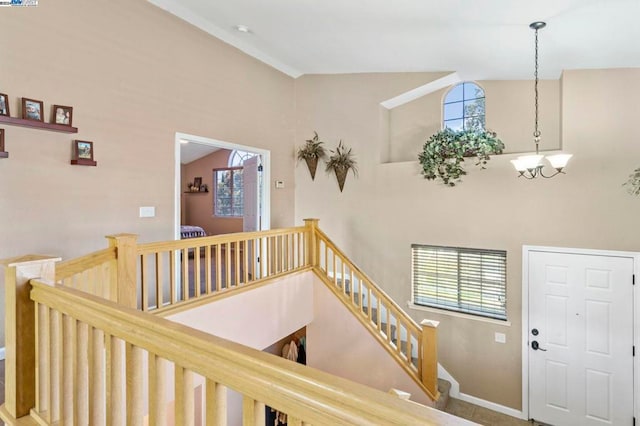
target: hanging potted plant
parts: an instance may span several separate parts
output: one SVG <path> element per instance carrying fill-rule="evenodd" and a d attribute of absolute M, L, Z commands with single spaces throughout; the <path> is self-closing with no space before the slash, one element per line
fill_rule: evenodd
<path fill-rule="evenodd" d="M 422 168 L 422 173 L 426 179 L 431 180 L 438 178 L 445 184 L 449 186 L 455 186 L 456 181 L 460 181 L 462 175 L 467 175 L 464 166 L 465 158 L 476 157 L 476 165 L 480 165 L 483 170 L 489 159 L 491 154 L 501 154 L 504 148 L 503 143 L 494 132 L 482 130 L 476 130 L 456 131 L 446 128 L 430 137 L 423 147 L 423 151 L 419 154 L 418 158 Z"/>
<path fill-rule="evenodd" d="M 314 130 L 314 136 L 311 140 L 306 140 L 305 145 L 299 148 L 297 152 L 298 161 L 303 160 L 306 162 L 313 181 L 314 180 L 319 159 L 326 158 L 326 149 L 322 146 L 323 142 L 319 140 L 318 134 Z"/>
<path fill-rule="evenodd" d="M 624 185 L 628 187 L 627 189 L 629 194 L 633 195 L 640 196 L 640 167 L 635 170 L 629 177 L 628 181 Z"/>
<path fill-rule="evenodd" d="M 352 153 L 352 148 L 346 149 L 340 140 L 339 144 L 335 151 L 331 150 L 332 155 L 330 156 L 326 166 L 326 171 L 329 172 L 333 171 L 335 174 L 339 184 L 340 192 L 342 192 L 348 171 L 351 170 L 355 177 L 357 174 L 357 170 L 355 157 Z"/>

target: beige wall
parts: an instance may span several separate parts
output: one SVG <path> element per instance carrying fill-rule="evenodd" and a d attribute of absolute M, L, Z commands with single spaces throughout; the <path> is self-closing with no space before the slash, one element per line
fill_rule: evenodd
<path fill-rule="evenodd" d="M 232 151 L 225 149 L 221 149 L 188 164 L 183 167 L 183 181 L 192 183 L 195 177 L 202 177 L 202 183 L 208 186 L 210 192 L 204 193 L 185 193 L 186 187 L 186 182 L 183 186 L 181 195 L 184 200 L 185 212 L 183 212 L 184 224 L 190 225 L 194 225 L 203 227 L 208 235 L 213 235 L 230 233 L 235 232 L 242 232 L 243 228 L 243 222 L 242 218 L 233 218 L 215 217 L 213 214 L 213 200 L 214 194 L 213 175 L 212 170 L 215 168 L 223 168 L 228 166 L 228 162 L 229 156 Z"/>
<path fill-rule="evenodd" d="M 12 116 L 19 113 L 19 96 L 44 100 L 47 120 L 52 104 L 73 105 L 73 124 L 79 128 L 77 136 L 4 125 L 6 146 L 11 157 L 0 161 L 0 259 L 33 252 L 68 258 L 106 247 L 104 235 L 122 232 L 139 233 L 141 242 L 173 238 L 175 191 L 175 132 L 181 132 L 271 150 L 271 177 L 290 182 L 285 189 L 272 192 L 271 226 L 275 227 L 292 226 L 294 215 L 293 100 L 294 80 L 142 0 L 85 1 L 81 0 L 42 1 L 35 8 L 4 8 L 0 14 L 0 92 L 9 95 Z M 96 167 L 73 166 L 69 164 L 72 139 L 94 141 Z M 156 206 L 156 217 L 141 219 L 138 215 L 139 206 Z"/>
<path fill-rule="evenodd" d="M 439 351 L 441 362 L 460 383 L 462 392 L 513 408 L 521 407 L 521 284 L 522 244 L 624 250 L 640 250 L 637 230 L 640 213 L 640 199 L 629 196 L 621 185 L 640 160 L 640 145 L 637 141 L 635 100 L 640 96 L 640 69 L 629 70 L 571 71 L 564 73 L 560 89 L 562 100 L 560 127 L 564 149 L 575 154 L 565 175 L 549 180 L 530 181 L 519 179 L 509 162 L 515 155 L 493 156 L 486 171 L 470 166 L 463 183 L 453 188 L 422 179 L 417 161 L 398 163 L 381 163 L 379 153 L 385 151 L 379 102 L 401 93 L 397 89 L 416 76 L 392 74 L 305 76 L 296 81 L 297 141 L 302 141 L 314 129 L 334 146 L 340 138 L 353 148 L 359 163 L 359 178 L 348 177 L 343 193 L 339 192 L 334 178 L 320 173 L 313 183 L 304 167 L 296 168 L 296 218 L 319 217 L 321 228 L 403 307 L 410 298 L 410 244 L 418 243 L 508 250 L 508 326 L 408 309 L 415 319 L 431 318 L 441 321 Z M 518 135 L 521 129 L 531 129 L 532 115 L 521 113 L 502 118 L 501 135 Z M 494 332 L 506 333 L 507 344 L 494 343 Z M 533 97 L 529 86 L 519 95 L 529 100 Z M 514 143 L 510 138 L 504 138 L 507 146 Z"/>
<path fill-rule="evenodd" d="M 484 89 L 486 101 L 486 128 L 495 131 L 503 141 L 507 141 L 505 153 L 527 152 L 532 149 L 534 125 L 533 81 L 478 81 L 477 83 Z M 431 135 L 442 129 L 442 102 L 449 88 L 445 88 L 388 111 L 389 131 L 389 157 L 387 162 L 415 161 L 424 144 Z M 560 145 L 560 93 L 558 80 L 540 81 L 539 90 L 540 94 L 539 127 L 543 135 L 542 149 L 547 150 L 558 149 Z M 523 125 L 514 125 L 515 122 Z"/>

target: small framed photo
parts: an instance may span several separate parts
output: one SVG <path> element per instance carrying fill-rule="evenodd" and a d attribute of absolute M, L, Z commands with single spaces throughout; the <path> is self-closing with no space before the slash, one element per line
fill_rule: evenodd
<path fill-rule="evenodd" d="M 71 164 L 78 165 L 96 166 L 97 163 L 94 159 L 94 153 L 93 142 L 89 141 L 74 140 L 73 142 L 72 157 Z"/>
<path fill-rule="evenodd" d="M 195 177 L 194 180 L 194 187 L 196 187 L 199 192 L 202 185 L 202 177 Z"/>
<path fill-rule="evenodd" d="M 0 157 L 4 157 L 3 156 L 2 154 L 5 153 L 5 131 L 4 129 L 0 129 Z"/>
<path fill-rule="evenodd" d="M 43 102 L 41 101 L 26 98 L 22 98 L 22 118 L 29 120 L 39 121 L 43 122 Z"/>
<path fill-rule="evenodd" d="M 8 95 L 0 93 L 0 115 L 5 116 L 10 116 L 9 105 L 9 100 Z"/>
<path fill-rule="evenodd" d="M 53 105 L 53 116 L 52 123 L 57 124 L 72 126 L 72 118 L 73 108 L 69 106 Z"/>

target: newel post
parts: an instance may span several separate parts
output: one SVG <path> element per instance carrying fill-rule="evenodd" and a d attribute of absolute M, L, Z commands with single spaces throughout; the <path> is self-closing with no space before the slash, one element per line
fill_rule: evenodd
<path fill-rule="evenodd" d="M 427 320 L 425 319 L 420 323 L 422 327 L 422 382 L 427 389 L 431 392 L 433 396 L 438 397 L 438 369 L 437 346 L 438 341 L 437 336 L 437 328 L 439 324 L 439 321 Z"/>
<path fill-rule="evenodd" d="M 118 234 L 105 237 L 109 240 L 109 247 L 116 247 L 116 272 L 112 273 L 111 292 L 112 299 L 121 305 L 134 308 L 137 307 L 136 272 L 137 235 L 133 234 Z"/>
<path fill-rule="evenodd" d="M 306 243 L 307 261 L 308 265 L 314 267 L 319 264 L 317 249 L 317 238 L 316 231 L 318 227 L 319 219 L 310 218 L 304 219 L 306 230 Z"/>
<path fill-rule="evenodd" d="M 35 255 L 27 255 L 19 257 L 0 261 L 0 266 L 4 268 L 5 304 L 5 406 L 9 414 L 15 419 L 28 415 L 30 411 L 35 405 L 36 380 L 35 315 L 35 304 L 30 298 L 31 285 L 30 280 L 35 278 L 53 282 L 55 278 L 55 264 L 61 258 Z"/>

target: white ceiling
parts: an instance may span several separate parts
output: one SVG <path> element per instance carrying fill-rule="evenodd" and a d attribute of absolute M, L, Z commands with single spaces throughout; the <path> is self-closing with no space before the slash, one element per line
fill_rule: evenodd
<path fill-rule="evenodd" d="M 209 145 L 201 144 L 193 142 L 186 143 L 180 143 L 180 164 L 187 164 L 198 159 L 210 154 L 222 148 Z"/>
<path fill-rule="evenodd" d="M 532 21 L 543 20 L 549 25 L 540 32 L 540 74 L 542 78 L 557 78 L 563 69 L 640 67 L 640 0 L 345 0 L 149 0 L 149 1 L 253 56 L 294 77 L 304 74 L 333 73 L 436 71 L 456 71 L 464 79 L 532 79 L 534 33 L 528 26 Z M 249 34 L 235 30 L 235 25 L 245 25 L 252 30 Z"/>

